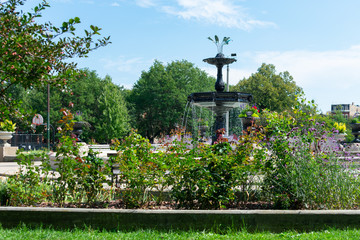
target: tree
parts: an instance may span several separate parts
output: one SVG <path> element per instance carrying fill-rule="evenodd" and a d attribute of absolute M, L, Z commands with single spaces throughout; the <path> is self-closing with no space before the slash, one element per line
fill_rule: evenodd
<path fill-rule="evenodd" d="M 256 73 L 252 74 L 249 78 L 245 78 L 236 85 L 230 90 L 234 91 L 245 92 L 253 94 L 253 101 L 261 110 L 266 108 L 273 111 L 281 111 L 289 109 L 295 105 L 297 101 L 295 96 L 302 94 L 302 88 L 297 86 L 291 75 L 287 71 L 276 74 L 275 66 L 271 64 L 267 64 L 263 63 Z"/>
<path fill-rule="evenodd" d="M 130 132 L 130 128 L 128 112 L 126 106 L 125 101 L 122 95 L 121 89 L 110 81 L 105 84 L 102 94 L 99 97 L 98 102 L 100 113 L 99 119 L 95 125 L 95 127 L 97 134 L 97 140 L 100 142 L 109 142 L 111 139 L 124 137 L 128 133 Z"/>
<path fill-rule="evenodd" d="M 89 30 L 85 30 L 85 36 L 77 36 L 75 26 L 80 23 L 80 19 L 76 17 L 64 22 L 59 28 L 49 22 L 42 24 L 36 22 L 37 18 L 41 17 L 42 12 L 50 5 L 44 0 L 39 5 L 34 7 L 33 12 L 23 12 L 16 10 L 27 1 L 25 0 L 10 0 L 0 4 L 0 83 L 0 110 L 1 114 L 0 118 L 16 117 L 14 113 L 19 113 L 18 109 L 18 105 L 11 97 L 10 91 L 15 85 L 19 85 L 26 89 L 38 87 L 42 88 L 48 84 L 58 87 L 65 87 L 79 72 L 76 68 L 76 63 L 65 60 L 77 57 L 87 57 L 89 52 L 109 43 L 109 37 L 94 40 L 95 36 L 99 34 L 100 28 L 91 25 Z"/>
<path fill-rule="evenodd" d="M 71 110 L 74 114 L 77 112 L 81 113 L 83 120 L 89 122 L 93 127 L 82 134 L 82 139 L 86 141 L 92 138 L 99 142 L 105 142 L 114 137 L 121 137 L 130 127 L 128 126 L 129 118 L 127 111 L 122 88 L 114 84 L 110 76 L 105 76 L 105 78 L 100 78 L 95 72 L 88 69 L 82 69 L 81 74 L 77 76 L 77 80 L 69 83 L 65 89 L 59 89 L 54 86 L 51 89 L 50 101 L 51 105 L 51 123 L 56 130 L 58 120 L 62 119 L 62 114 L 59 110 L 65 106 L 70 107 L 69 104 L 72 106 Z M 22 108 L 29 112 L 39 113 L 45 117 L 47 113 L 47 92 L 46 88 L 41 89 L 35 88 L 26 90 L 17 86 L 13 92 L 14 99 L 23 99 Z M 109 135 L 105 127 L 109 127 L 113 133 Z M 121 109 L 121 115 L 115 109 L 117 108 Z M 113 112 L 113 116 L 109 116 L 110 112 Z M 113 124 L 119 124 L 119 126 L 113 126 Z M 24 126 L 21 130 L 27 130 Z M 126 130 L 119 130 L 125 128 Z"/>
<path fill-rule="evenodd" d="M 182 61 L 175 61 L 165 66 L 160 61 L 155 61 L 147 72 L 143 71 L 140 78 L 135 84 L 131 92 L 128 97 L 132 110 L 132 115 L 140 134 L 147 137 L 152 141 L 161 134 L 167 134 L 179 124 L 180 126 L 186 104 L 188 95 L 193 92 L 200 91 L 211 91 L 214 87 L 215 79 L 209 76 L 203 71 L 196 67 L 191 63 L 184 60 Z"/>

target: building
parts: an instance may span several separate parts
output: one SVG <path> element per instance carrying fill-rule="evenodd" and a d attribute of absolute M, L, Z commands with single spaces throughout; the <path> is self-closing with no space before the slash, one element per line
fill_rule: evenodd
<path fill-rule="evenodd" d="M 334 114 L 337 112 L 335 111 L 341 111 L 341 112 L 345 118 L 351 118 L 355 116 L 360 115 L 360 106 L 353 103 L 351 104 L 332 104 L 331 107 L 331 113 Z"/>

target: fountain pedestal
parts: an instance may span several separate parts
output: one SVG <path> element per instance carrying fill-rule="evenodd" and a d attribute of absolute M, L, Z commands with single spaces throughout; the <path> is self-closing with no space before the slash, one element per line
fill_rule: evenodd
<path fill-rule="evenodd" d="M 7 161 L 13 161 L 16 157 L 16 153 L 18 149 L 18 147 L 12 147 L 8 142 L 12 137 L 13 132 L 1 131 L 0 132 L 0 162 Z"/>
<path fill-rule="evenodd" d="M 218 53 L 215 58 L 208 58 L 203 60 L 203 61 L 209 63 L 207 64 L 215 65 L 217 68 L 217 80 L 215 84 L 215 90 L 218 92 L 223 92 L 225 88 L 225 84 L 223 80 L 223 78 L 222 69 L 224 65 L 228 65 L 231 64 L 237 60 L 233 58 L 225 58 L 223 54 L 222 53 Z"/>
<path fill-rule="evenodd" d="M 193 93 L 188 96 L 188 102 L 196 106 L 208 109 L 215 113 L 215 117 L 214 132 L 213 142 L 216 141 L 216 137 L 215 132 L 220 129 L 225 128 L 226 124 L 226 114 L 232 109 L 241 107 L 245 107 L 252 99 L 252 95 L 247 93 L 237 92 L 224 92 L 218 91 L 220 92 L 201 92 Z"/>

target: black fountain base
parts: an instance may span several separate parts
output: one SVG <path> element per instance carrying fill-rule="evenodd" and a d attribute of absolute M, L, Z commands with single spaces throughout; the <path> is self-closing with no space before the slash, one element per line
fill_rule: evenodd
<path fill-rule="evenodd" d="M 208 109 L 215 113 L 216 118 L 215 123 L 214 129 L 216 130 L 226 128 L 226 119 L 225 114 L 232 109 L 246 106 L 252 99 L 252 95 L 247 93 L 235 92 L 196 92 L 198 93 L 193 93 L 188 96 L 188 100 L 191 104 Z M 213 139 L 213 142 L 217 140 Z"/>

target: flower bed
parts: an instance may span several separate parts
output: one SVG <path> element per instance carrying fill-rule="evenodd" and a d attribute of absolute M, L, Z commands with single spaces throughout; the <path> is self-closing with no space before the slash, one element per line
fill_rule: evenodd
<path fill-rule="evenodd" d="M 338 143 L 332 139 L 333 133 L 327 123 L 318 121 L 304 112 L 298 110 L 291 113 L 279 113 L 264 111 L 262 115 L 265 127 L 257 126 L 230 141 L 222 136 L 222 131 L 218 131 L 218 139 L 214 145 L 208 145 L 194 139 L 185 139 L 178 137 L 174 142 L 163 144 L 163 151 L 153 152 L 150 142 L 135 131 L 121 141 L 115 141 L 113 146 L 120 154 L 106 162 L 91 153 L 87 156 L 79 154 L 78 143 L 66 133 L 72 131 L 66 127 L 66 119 L 69 115 L 64 116 L 63 136 L 57 150 L 57 177 L 44 177 L 40 182 L 40 176 L 51 176 L 47 155 L 40 156 L 43 160 L 41 168 L 33 166 L 32 155 L 20 155 L 21 172 L 1 185 L 0 190 L 2 205 L 22 206 L 47 204 L 49 206 L 103 207 L 177 209 L 240 209 L 244 206 L 270 207 L 280 209 L 351 209 L 358 208 L 360 196 L 359 182 L 355 174 L 351 159 L 339 161 L 337 154 L 344 155 Z M 115 185 L 110 181 L 111 167 L 117 165 L 119 185 Z"/>

